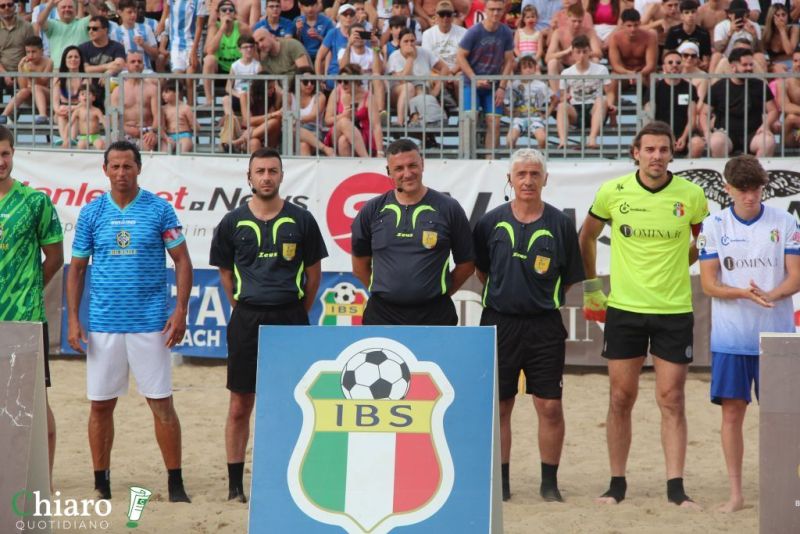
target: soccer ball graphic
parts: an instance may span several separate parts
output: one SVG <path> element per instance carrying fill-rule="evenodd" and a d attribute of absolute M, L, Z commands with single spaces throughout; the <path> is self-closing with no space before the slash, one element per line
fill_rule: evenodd
<path fill-rule="evenodd" d="M 344 305 L 354 303 L 356 296 L 356 292 L 355 287 L 351 284 L 346 282 L 342 282 L 333 287 L 334 296 L 334 300 L 336 304 Z"/>
<path fill-rule="evenodd" d="M 403 399 L 408 391 L 411 375 L 407 364 L 400 356 L 388 350 L 375 348 L 363 351 L 355 355 L 348 360 L 342 372 L 341 379 L 342 391 L 347 399 L 356 400 L 376 400 L 380 399 L 399 400 Z"/>

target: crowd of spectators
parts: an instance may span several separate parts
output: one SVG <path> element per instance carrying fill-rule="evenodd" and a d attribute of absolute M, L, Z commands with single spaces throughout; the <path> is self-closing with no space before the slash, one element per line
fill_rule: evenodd
<path fill-rule="evenodd" d="M 548 128 L 557 136 L 559 149 L 574 146 L 577 129 L 582 148 L 593 149 L 617 124 L 622 95 L 643 83 L 652 115 L 673 125 L 678 152 L 693 157 L 748 152 L 763 156 L 774 154 L 777 134 L 786 146 L 800 146 L 800 0 L 659 0 L 33 0 L 29 3 L 0 0 L 0 96 L 5 99 L 0 124 L 12 123 L 22 105 L 30 105 L 35 126 L 52 125 L 63 147 L 103 148 L 109 128 L 106 106 L 121 110 L 121 131 L 145 150 L 193 151 L 199 107 L 222 105 L 226 149 L 241 151 L 279 144 L 287 112 L 298 118 L 299 152 L 305 155 L 381 155 L 384 143 L 382 124 L 411 130 L 423 125 L 434 129 L 459 110 L 482 112 L 486 152 L 497 149 L 503 127 L 510 149 L 525 139 L 543 148 L 548 145 Z M 145 76 L 153 72 L 205 74 L 197 83 Z M 290 87 L 251 79 L 256 74 L 291 76 Z M 798 73 L 798 77 L 768 79 L 767 73 Z M 387 75 L 389 80 L 363 79 L 363 75 Z M 316 75 L 342 76 L 337 79 L 306 79 Z M 122 73 L 143 73 L 142 77 L 117 77 Z M 474 77 L 499 74 L 492 81 Z M 463 76 L 463 84 L 454 83 L 452 76 Z M 709 79 L 707 73 L 730 76 Z"/>

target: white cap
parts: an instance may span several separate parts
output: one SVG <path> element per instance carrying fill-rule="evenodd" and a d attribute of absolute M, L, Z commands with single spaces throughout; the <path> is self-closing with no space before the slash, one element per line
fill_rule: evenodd
<path fill-rule="evenodd" d="M 699 56 L 699 48 L 697 44 L 688 40 L 681 43 L 676 51 L 681 54 L 685 53 L 689 53 L 693 52 L 695 54 Z"/>
<path fill-rule="evenodd" d="M 355 12 L 355 10 L 354 6 L 348 3 L 344 3 L 346 4 L 341 5 L 338 10 L 338 15 L 340 15 L 349 10 Z"/>

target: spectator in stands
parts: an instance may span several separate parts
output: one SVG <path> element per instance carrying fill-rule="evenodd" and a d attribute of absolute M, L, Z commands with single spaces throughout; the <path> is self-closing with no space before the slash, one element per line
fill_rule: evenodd
<path fill-rule="evenodd" d="M 72 113 L 71 120 L 72 126 L 71 137 L 76 143 L 77 149 L 84 150 L 91 147 L 101 151 L 105 148 L 104 136 L 100 134 L 101 126 L 106 135 L 109 131 L 108 120 L 102 110 L 95 105 L 98 95 L 97 86 L 87 81 L 81 85 L 79 92 L 79 101 Z"/>
<path fill-rule="evenodd" d="M 399 49 L 400 44 L 399 40 L 400 36 L 400 31 L 406 28 L 406 18 L 398 16 L 396 17 L 392 17 L 387 21 L 388 25 L 388 38 L 387 36 L 387 32 L 383 32 L 382 39 L 385 43 L 383 46 L 383 57 L 386 58 L 390 57 L 395 51 Z"/>
<path fill-rule="evenodd" d="M 598 149 L 597 137 L 608 112 L 615 111 L 614 98 L 611 88 L 612 84 L 611 79 L 581 79 L 580 76 L 593 75 L 609 76 L 608 69 L 604 66 L 590 61 L 591 47 L 587 35 L 578 35 L 572 40 L 571 47 L 574 64 L 561 73 L 560 89 L 561 101 L 558 107 L 557 118 L 557 126 L 559 138 L 559 148 L 566 148 L 569 125 L 577 125 L 581 130 L 585 130 L 586 125 L 590 125 L 590 131 L 585 148 Z"/>
<path fill-rule="evenodd" d="M 0 73 L 17 71 L 21 60 L 25 57 L 25 43 L 27 39 L 35 34 L 32 25 L 16 14 L 14 0 L 0 0 Z M 1 76 L 0 81 L 0 101 L 5 93 L 13 95 L 18 82 L 7 76 Z"/>
<path fill-rule="evenodd" d="M 295 26 L 291 20 L 281 16 L 280 4 L 280 0 L 268 0 L 266 4 L 266 10 L 265 17 L 255 24 L 253 30 L 264 28 L 277 38 L 289 38 L 293 36 L 295 30 Z"/>
<path fill-rule="evenodd" d="M 417 46 L 414 34 L 407 27 L 400 31 L 400 49 L 396 51 L 389 57 L 386 67 L 387 73 L 397 76 L 429 76 L 433 73 L 440 75 L 449 75 L 449 70 L 446 64 L 427 50 Z M 406 124 L 409 100 L 419 95 L 425 94 L 438 95 L 439 89 L 438 83 L 431 86 L 424 82 L 412 81 L 401 81 L 390 84 L 392 103 L 396 106 L 398 123 L 402 126 Z"/>
<path fill-rule="evenodd" d="M 744 49 L 734 49 L 728 59 L 734 71 L 734 77 L 727 82 L 723 80 L 711 86 L 709 93 L 710 105 L 714 114 L 713 129 L 709 143 L 712 157 L 726 157 L 749 151 L 759 157 L 767 157 L 773 155 L 775 143 L 770 126 L 778 119 L 778 111 L 771 92 L 763 80 L 752 78 L 739 78 L 735 74 L 753 73 L 754 57 L 751 51 Z"/>
<path fill-rule="evenodd" d="M 266 30 L 262 28 L 255 31 L 253 35 L 260 53 L 260 61 L 263 73 L 275 75 L 288 75 L 293 76 L 298 68 L 310 65 L 309 59 L 302 45 L 294 39 L 278 39 Z"/>
<path fill-rule="evenodd" d="M 288 19 L 293 20 L 301 14 L 297 0 L 281 0 L 281 16 Z"/>
<path fill-rule="evenodd" d="M 71 45 L 78 45 L 89 40 L 88 30 L 89 16 L 76 18 L 76 5 L 75 0 L 48 0 L 46 7 L 40 12 L 37 21 L 38 26 L 44 31 L 48 39 L 51 58 L 60 58 L 65 48 Z M 50 13 L 57 4 L 59 20 L 50 19 Z M 83 5 L 81 1 L 79 16 L 82 15 Z M 89 3 L 89 8 L 94 9 L 93 4 Z"/>
<path fill-rule="evenodd" d="M 374 10 L 368 10 L 366 0 L 355 0 L 350 2 L 353 6 L 356 12 L 355 19 L 355 23 L 362 24 L 367 31 L 372 31 L 377 28 L 375 21 L 377 17 Z M 336 6 L 337 12 L 338 10 L 338 6 Z M 376 33 L 380 33 L 379 29 Z"/>
<path fill-rule="evenodd" d="M 507 136 L 507 144 L 510 149 L 514 149 L 519 138 L 523 134 L 536 140 L 539 148 L 544 148 L 546 144 L 546 121 L 557 103 L 554 101 L 555 97 L 545 82 L 530 77 L 540 75 L 538 61 L 530 55 L 524 55 L 518 61 L 518 74 L 523 79 L 514 79 L 511 83 L 511 91 L 509 95 L 512 121 Z"/>
<path fill-rule="evenodd" d="M 631 78 L 612 85 L 615 102 L 623 87 L 636 84 L 636 75 L 641 74 L 643 84 L 649 88 L 650 74 L 656 71 L 658 60 L 658 45 L 657 38 L 654 32 L 640 28 L 640 15 L 635 9 L 627 9 L 621 13 L 622 27 L 619 31 L 613 33 L 609 41 L 609 63 L 612 73 L 631 76 Z M 647 98 L 648 90 L 643 94 Z"/>
<path fill-rule="evenodd" d="M 796 48 L 792 56 L 792 72 L 796 75 L 785 80 L 784 83 L 775 83 L 776 90 L 775 101 L 780 110 L 785 114 L 782 127 L 783 131 L 783 137 L 785 146 L 792 147 L 800 146 L 800 48 Z M 776 123 L 780 131 L 780 124 Z"/>
<path fill-rule="evenodd" d="M 169 60 L 168 41 L 167 34 L 163 28 L 159 28 L 159 20 L 146 17 L 145 4 L 144 0 L 135 0 L 137 13 L 136 22 L 144 25 L 150 28 L 155 36 L 158 46 L 158 54 L 153 61 L 152 69 L 156 72 L 166 72 Z"/>
<path fill-rule="evenodd" d="M 620 0 L 588 0 L 587 7 L 587 11 L 592 18 L 596 34 L 604 50 L 607 50 L 607 41 L 613 31 L 618 27 L 620 12 Z"/>
<path fill-rule="evenodd" d="M 115 75 L 125 68 L 125 50 L 121 43 L 109 39 L 109 20 L 102 16 L 96 15 L 90 18 L 88 28 L 90 40 L 80 44 L 79 48 L 84 59 L 86 72 L 93 73 L 104 73 Z"/>
<path fill-rule="evenodd" d="M 696 122 L 696 105 L 698 96 L 694 86 L 684 79 L 676 78 L 659 79 L 655 86 L 655 100 L 648 104 L 653 112 L 655 120 L 663 122 L 671 126 L 675 140 L 674 155 L 687 155 L 691 158 L 701 157 L 706 143 L 701 136 L 693 135 L 694 126 Z M 663 62 L 663 74 L 680 74 L 682 70 L 682 56 L 677 50 L 669 50 L 664 53 Z M 694 43 L 686 43 L 697 47 Z"/>
<path fill-rule="evenodd" d="M 237 20 L 241 23 L 253 28 L 261 18 L 261 12 L 262 4 L 261 0 L 237 0 L 236 4 L 237 12 Z M 206 5 L 212 5 L 213 1 L 206 0 Z M 205 9 L 209 14 L 214 10 Z"/>
<path fill-rule="evenodd" d="M 318 87 L 319 82 L 305 77 L 314 74 L 313 69 L 306 67 L 297 70 L 297 75 L 300 79 L 300 89 L 299 98 L 295 105 L 298 110 L 299 130 L 299 151 L 301 156 L 322 155 L 331 156 L 335 155 L 333 148 L 327 146 L 322 142 L 320 134 L 322 129 L 327 100 L 324 93 Z"/>
<path fill-rule="evenodd" d="M 325 145 L 333 147 L 340 156 L 383 157 L 383 139 L 378 107 L 368 90 L 358 81 L 345 79 L 338 82 L 328 101 L 325 117 L 325 123 L 329 128 L 324 140 Z M 360 76 L 362 72 L 359 66 L 351 64 L 345 66 L 341 71 L 341 75 Z"/>
<path fill-rule="evenodd" d="M 592 57 L 597 60 L 603 57 L 602 47 L 593 29 L 586 30 L 583 24 L 585 13 L 581 3 L 574 3 L 568 9 L 569 17 L 567 23 L 560 26 L 552 32 L 547 52 L 545 59 L 547 63 L 548 75 L 553 76 L 549 83 L 554 94 L 558 91 L 558 81 L 557 77 L 563 69 L 574 64 L 571 44 L 574 38 L 579 35 L 586 35 L 590 43 Z"/>
<path fill-rule="evenodd" d="M 50 80 L 46 78 L 36 78 L 20 77 L 18 81 L 19 85 L 18 91 L 6 106 L 0 117 L 0 124 L 7 124 L 11 115 L 18 106 L 29 99 L 33 100 L 37 114 L 34 118 L 34 124 L 41 125 L 49 123 L 48 114 L 48 101 L 50 97 Z M 24 48 L 25 54 L 15 70 L 21 73 L 37 73 L 51 72 L 53 68 L 52 60 L 43 56 L 43 45 L 40 37 L 32 35 L 24 41 Z"/>
<path fill-rule="evenodd" d="M 160 119 L 158 115 L 158 102 L 159 96 L 155 84 L 143 82 L 142 78 L 125 78 L 122 84 L 116 87 L 111 94 L 111 105 L 118 109 L 123 108 L 123 128 L 126 140 L 140 145 L 141 149 L 145 151 L 151 151 L 155 149 L 159 140 L 158 133 L 160 129 Z M 143 56 L 141 52 L 131 52 L 127 54 L 126 66 L 129 73 L 143 73 L 144 65 Z M 124 102 L 120 101 L 124 92 Z"/>
<path fill-rule="evenodd" d="M 726 12 L 727 18 L 718 23 L 714 29 L 713 38 L 715 51 L 711 61 L 710 70 L 715 72 L 717 64 L 723 56 L 728 57 L 733 49 L 736 39 L 746 39 L 750 42 L 756 60 L 765 69 L 766 61 L 761 51 L 760 41 L 761 37 L 761 30 L 759 26 L 748 19 L 748 10 L 747 3 L 743 0 L 732 0 Z M 759 57 L 755 56 L 757 52 Z"/>
<path fill-rule="evenodd" d="M 421 46 L 443 61 L 451 72 L 455 74 L 459 70 L 456 57 L 460 41 L 466 33 L 465 28 L 452 24 L 455 11 L 453 4 L 448 0 L 440 0 L 436 6 L 435 24 L 423 33 Z"/>
<path fill-rule="evenodd" d="M 727 18 L 727 13 L 726 11 L 729 0 L 707 0 L 698 8 L 697 15 L 697 22 L 699 26 L 706 30 L 709 34 L 713 34 L 716 25 Z"/>
<path fill-rule="evenodd" d="M 45 54 L 56 62 L 60 59 L 52 57 L 49 47 L 49 42 L 45 33 L 38 23 L 39 14 L 47 7 L 47 1 L 40 1 L 37 6 L 36 4 L 31 11 L 30 20 L 33 27 L 34 33 L 41 37 L 43 41 Z M 48 18 L 55 20 L 59 20 L 57 9 L 53 9 L 49 13 Z M 83 7 L 82 3 L 79 3 L 79 8 L 82 12 Z M 24 4 L 20 3 L 21 7 Z"/>
<path fill-rule="evenodd" d="M 367 31 L 362 23 L 355 23 L 350 27 L 347 47 L 339 51 L 337 59 L 340 69 L 349 64 L 358 64 L 364 73 L 370 73 L 374 75 L 382 75 L 384 71 L 384 63 L 380 51 L 380 40 L 373 32 Z M 383 110 L 385 106 L 385 83 L 381 80 L 375 80 L 370 85 L 375 100 L 379 106 L 379 110 Z"/>
<path fill-rule="evenodd" d="M 86 80 L 78 77 L 59 77 L 54 79 L 51 93 L 53 101 L 53 112 L 56 118 L 59 132 L 63 148 L 70 148 L 71 128 L 70 120 L 74 109 L 78 104 L 79 90 Z M 83 58 L 77 46 L 72 45 L 66 48 L 62 55 L 59 69 L 59 73 L 85 73 Z"/>
<path fill-rule="evenodd" d="M 250 37 L 252 33 L 249 25 L 238 20 L 236 13 L 236 7 L 232 0 L 219 0 L 216 11 L 211 14 L 205 44 L 205 56 L 203 62 L 203 75 L 230 73 L 232 64 L 240 58 L 239 43 L 241 37 Z M 204 92 L 207 102 L 213 103 L 214 94 L 213 89 L 213 81 L 206 77 L 203 81 Z"/>
<path fill-rule="evenodd" d="M 311 59 L 312 63 L 316 60 L 317 54 L 328 32 L 335 29 L 335 24 L 326 16 L 320 13 L 321 6 L 319 0 L 299 0 L 300 7 L 302 14 L 294 20 L 295 29 L 294 36 L 302 43 Z M 350 6 L 355 17 L 355 9 Z M 353 18 L 350 22 L 354 22 Z"/>
<path fill-rule="evenodd" d="M 157 21 L 161 20 L 164 8 L 164 0 L 144 0 L 145 10 L 145 15 L 146 17 Z"/>
<path fill-rule="evenodd" d="M 536 28 L 538 31 L 549 32 L 551 28 L 551 21 L 558 11 L 561 10 L 563 4 L 561 0 L 523 0 L 521 4 L 521 9 L 525 9 L 526 6 L 531 5 L 535 7 L 537 11 L 538 17 Z"/>
<path fill-rule="evenodd" d="M 682 72 L 686 75 L 686 79 L 693 85 L 697 98 L 696 105 L 694 130 L 698 132 L 704 139 L 708 138 L 709 126 L 709 118 L 707 108 L 705 101 L 708 88 L 708 79 L 697 77 L 692 75 L 704 75 L 705 73 L 699 66 L 699 47 L 693 41 L 684 41 L 678 48 L 677 52 L 681 55 L 682 63 Z"/>
<path fill-rule="evenodd" d="M 497 83 L 484 80 L 476 81 L 474 76 L 485 75 L 496 75 L 511 76 L 514 67 L 513 32 L 500 22 L 505 9 L 503 0 L 488 0 L 486 4 L 486 17 L 483 22 L 469 29 L 460 43 L 457 58 L 461 70 L 465 76 L 464 84 L 463 107 L 466 111 L 484 111 L 486 125 L 485 148 L 493 151 L 498 145 L 500 132 L 500 120 L 503 113 L 503 107 L 508 81 L 504 80 Z M 472 102 L 472 87 L 474 83 L 476 91 L 476 102 Z M 493 157 L 490 152 L 486 157 Z"/>
<path fill-rule="evenodd" d="M 159 55 L 158 42 L 152 27 L 142 22 L 137 22 L 138 9 L 136 0 L 120 0 L 118 11 L 120 18 L 120 24 L 115 26 L 109 34 L 109 38 L 122 44 L 126 54 L 131 51 L 142 52 L 145 63 L 145 72 L 153 71 Z"/>
<path fill-rule="evenodd" d="M 193 149 L 193 139 L 198 128 L 194 112 L 190 104 L 184 102 L 184 95 L 183 84 L 178 80 L 169 80 L 161 86 L 161 97 L 163 105 L 161 109 L 164 127 L 164 134 L 163 141 L 168 153 L 190 153 Z"/>
<path fill-rule="evenodd" d="M 534 57 L 540 61 L 544 54 L 544 41 L 542 32 L 535 29 L 538 18 L 535 6 L 527 5 L 520 16 L 520 25 L 514 33 L 515 56 L 519 57 L 527 55 Z"/>
<path fill-rule="evenodd" d="M 658 39 L 659 46 L 663 48 L 665 44 L 666 37 L 669 30 L 674 26 L 680 25 L 682 21 L 679 9 L 679 0 L 662 0 L 662 2 L 649 4 L 641 20 L 642 28 L 655 31 Z"/>
<path fill-rule="evenodd" d="M 264 112 L 261 117 L 257 117 L 256 106 L 251 102 L 251 110 L 253 114 L 251 121 L 253 126 L 249 131 L 245 130 L 242 135 L 243 139 L 249 138 L 249 152 L 253 152 L 264 146 L 275 148 L 280 147 L 282 124 L 284 110 L 283 106 L 284 100 L 282 90 L 274 80 L 267 80 L 266 85 L 266 97 L 264 101 Z M 251 92 L 251 97 L 259 98 L 264 93 L 259 89 L 264 87 L 264 82 L 258 82 Z M 256 118 L 263 119 L 257 121 Z"/>
<path fill-rule="evenodd" d="M 198 52 L 201 39 L 199 33 L 203 30 L 198 23 L 198 18 L 202 16 L 200 12 L 205 11 L 202 7 L 204 0 L 166 0 L 159 25 L 164 28 L 168 20 L 167 33 L 169 43 L 170 65 L 172 73 L 196 73 L 199 69 L 199 61 Z M 191 84 L 187 89 L 189 99 L 193 101 L 194 88 Z"/>
<path fill-rule="evenodd" d="M 414 34 L 417 44 L 421 43 L 423 29 L 419 22 L 412 16 L 411 8 L 408 0 L 393 0 L 391 8 L 391 17 L 404 17 L 406 21 L 406 27 L 411 30 Z M 389 26 L 387 19 L 384 23 L 383 29 L 384 43 Z"/>
<path fill-rule="evenodd" d="M 784 4 L 773 4 L 769 9 L 766 16 L 763 35 L 764 50 L 769 56 L 769 72 L 789 72 L 792 66 L 792 54 L 800 40 L 800 26 L 789 24 L 789 13 Z"/>
<path fill-rule="evenodd" d="M 232 64 L 230 70 L 231 78 L 227 81 L 226 88 L 227 95 L 224 100 L 228 99 L 228 104 L 234 112 L 241 112 L 244 125 L 250 124 L 250 90 L 253 80 L 239 77 L 257 75 L 261 70 L 261 64 L 255 58 L 256 41 L 250 36 L 240 36 L 238 43 L 241 57 Z"/>
<path fill-rule="evenodd" d="M 348 44 L 350 27 L 355 23 L 355 10 L 351 4 L 344 4 L 339 7 L 338 16 L 339 26 L 335 28 L 327 33 L 320 48 L 314 63 L 315 70 L 317 74 L 322 75 L 327 73 L 330 77 L 339 74 L 339 63 L 337 59 L 339 55 L 339 50 L 345 49 Z M 331 80 L 327 82 L 327 89 L 332 90 L 335 83 Z"/>
<path fill-rule="evenodd" d="M 702 27 L 697 24 L 697 12 L 699 5 L 697 0 L 682 0 L 680 4 L 680 11 L 681 23 L 671 27 L 667 33 L 666 39 L 664 45 L 665 49 L 670 50 L 678 50 L 681 44 L 685 42 L 692 42 L 696 44 L 699 50 L 699 62 L 693 66 L 703 70 L 708 70 L 709 64 L 712 52 L 710 34 Z"/>

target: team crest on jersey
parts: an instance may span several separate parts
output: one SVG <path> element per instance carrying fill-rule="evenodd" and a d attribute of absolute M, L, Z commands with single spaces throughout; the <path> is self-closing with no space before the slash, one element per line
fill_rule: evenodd
<path fill-rule="evenodd" d="M 282 256 L 286 261 L 290 261 L 294 259 L 296 253 L 297 243 L 283 243 L 282 248 Z"/>
<path fill-rule="evenodd" d="M 368 299 L 367 292 L 348 282 L 342 282 L 324 290 L 320 298 L 323 309 L 319 321 L 319 325 L 361 325 L 364 311 Z"/>
<path fill-rule="evenodd" d="M 703 234 L 699 234 L 696 240 L 696 247 L 699 249 L 704 249 L 706 245 L 707 240 L 705 235 Z"/>
<path fill-rule="evenodd" d="M 335 360 L 316 361 L 295 387 L 294 396 L 303 413 L 302 427 L 289 463 L 287 481 L 293 500 L 304 513 L 318 521 L 340 527 L 349 533 L 385 533 L 397 527 L 419 523 L 436 513 L 449 498 L 454 479 L 454 469 L 444 430 L 444 414 L 454 397 L 453 388 L 438 365 L 429 361 L 419 361 L 409 348 L 394 340 L 377 337 L 359 340 L 342 350 Z"/>
<path fill-rule="evenodd" d="M 780 232 L 777 228 L 770 230 L 770 241 L 776 243 L 780 241 Z"/>
<path fill-rule="evenodd" d="M 548 270 L 551 262 L 551 258 L 544 256 L 537 255 L 534 261 L 534 269 L 536 273 L 541 274 L 545 274 Z"/>
<path fill-rule="evenodd" d="M 123 249 L 127 248 L 131 242 L 131 235 L 128 231 L 124 230 L 120 230 L 116 235 L 116 241 L 118 246 Z"/>
<path fill-rule="evenodd" d="M 422 231 L 422 242 L 423 246 L 427 249 L 432 249 L 436 246 L 438 238 L 437 232 L 433 231 Z"/>
<path fill-rule="evenodd" d="M 685 213 L 684 205 L 680 202 L 676 202 L 673 207 L 673 214 L 677 217 L 682 217 Z"/>

